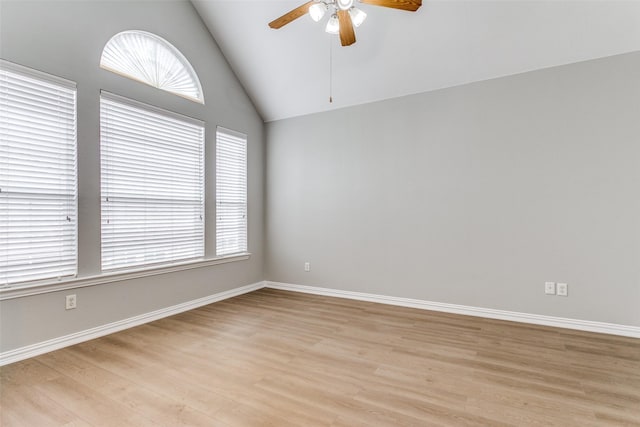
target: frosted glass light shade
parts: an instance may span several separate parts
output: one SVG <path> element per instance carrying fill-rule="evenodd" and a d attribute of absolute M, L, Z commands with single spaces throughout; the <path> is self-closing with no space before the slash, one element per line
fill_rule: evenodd
<path fill-rule="evenodd" d="M 363 23 L 367 16 L 367 14 L 363 11 L 357 8 L 354 7 L 349 10 L 349 12 L 351 16 L 352 22 L 355 27 L 358 27 Z"/>
<path fill-rule="evenodd" d="M 316 3 L 312 5 L 311 5 L 309 9 L 309 14 L 312 20 L 316 22 L 320 21 L 323 17 L 325 14 L 327 10 L 327 6 L 323 3 Z"/>
<path fill-rule="evenodd" d="M 204 100 L 202 89 L 198 78 L 192 66 L 177 48 L 162 38 L 151 33 L 135 30 L 118 33 L 109 40 L 103 50 L 100 62 L 100 66 L 105 69 L 203 104 Z"/>
<path fill-rule="evenodd" d="M 336 3 L 339 9 L 344 10 L 349 10 L 353 5 L 353 0 L 336 0 Z"/>
<path fill-rule="evenodd" d="M 329 20 L 326 26 L 325 31 L 330 34 L 338 34 L 339 32 L 339 22 L 338 18 L 336 14 L 333 14 Z"/>

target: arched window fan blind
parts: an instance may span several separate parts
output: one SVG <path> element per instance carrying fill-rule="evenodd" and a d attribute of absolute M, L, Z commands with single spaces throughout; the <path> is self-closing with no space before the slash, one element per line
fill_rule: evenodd
<path fill-rule="evenodd" d="M 216 255 L 221 256 L 246 252 L 247 248 L 247 136 L 218 126 L 216 138 Z"/>
<path fill-rule="evenodd" d="M 106 270 L 171 262 L 196 258 L 204 256 L 204 124 L 200 121 L 111 94 L 102 91 L 101 98 L 101 233 L 102 270 Z"/>
<path fill-rule="evenodd" d="M 77 271 L 77 214 L 76 143 L 76 84 L 66 80 L 0 60 L 0 285 L 10 285 L 16 283 L 74 275 Z"/>

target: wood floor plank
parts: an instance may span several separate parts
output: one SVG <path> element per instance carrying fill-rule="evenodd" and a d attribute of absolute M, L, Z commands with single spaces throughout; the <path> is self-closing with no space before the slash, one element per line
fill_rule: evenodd
<path fill-rule="evenodd" d="M 151 420 L 141 415 L 125 405 L 117 403 L 100 393 L 66 376 L 38 384 L 32 387 L 35 392 L 44 394 L 50 399 L 54 401 L 90 424 L 96 426 L 106 426 L 121 425 L 126 427 L 140 425 L 151 425 Z"/>
<path fill-rule="evenodd" d="M 2 385 L 3 390 L 0 398 L 3 404 L 0 407 L 0 425 L 7 427 L 16 426 L 40 426 L 44 427 L 49 426 L 74 425 L 81 426 L 90 425 L 71 411 L 62 406 L 49 397 L 30 386 Z"/>
<path fill-rule="evenodd" d="M 0 368 L 0 425 L 5 426 L 182 426 L 369 426 L 640 426 L 640 340 L 636 339 L 428 311 L 336 298 L 264 289 Z"/>

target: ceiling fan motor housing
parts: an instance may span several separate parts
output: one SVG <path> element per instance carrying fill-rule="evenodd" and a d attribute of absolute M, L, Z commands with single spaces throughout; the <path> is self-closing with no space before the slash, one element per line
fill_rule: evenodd
<path fill-rule="evenodd" d="M 349 10 L 353 5 L 354 1 L 352 0 L 336 0 L 337 7 L 341 10 Z"/>

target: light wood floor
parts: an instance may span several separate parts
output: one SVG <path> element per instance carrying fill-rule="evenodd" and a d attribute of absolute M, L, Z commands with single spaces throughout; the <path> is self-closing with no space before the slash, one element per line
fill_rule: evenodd
<path fill-rule="evenodd" d="M 1 426 L 179 426 L 463 426 L 542 425 L 575 426 L 640 425 L 640 340 L 542 327 L 265 289 L 1 368 Z"/>

